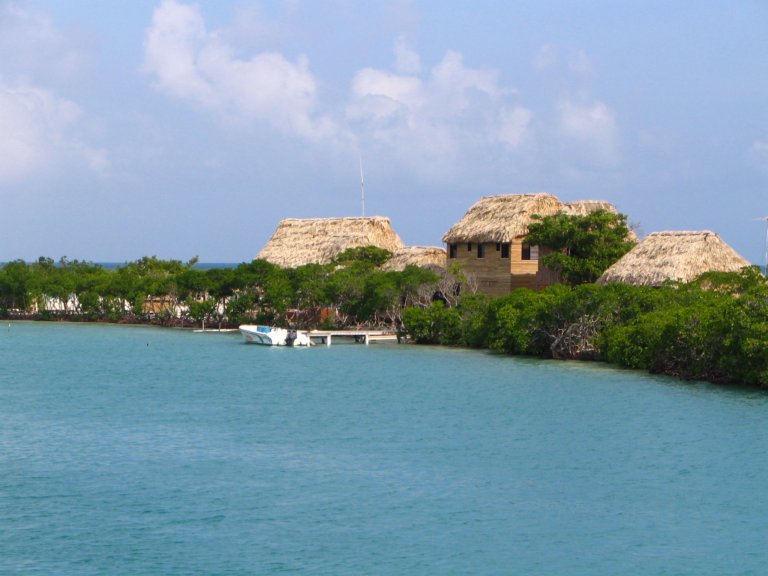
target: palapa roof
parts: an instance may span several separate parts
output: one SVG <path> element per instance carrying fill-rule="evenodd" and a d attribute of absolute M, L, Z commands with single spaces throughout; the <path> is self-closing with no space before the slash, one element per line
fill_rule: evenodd
<path fill-rule="evenodd" d="M 604 272 L 602 276 L 597 280 L 597 284 L 614 283 L 623 283 L 637 285 L 658 286 L 669 280 L 676 281 L 689 282 L 701 274 L 710 271 L 735 272 L 750 264 L 721 239 L 716 233 L 709 231 L 665 231 L 650 234 L 629 252 Z"/>
<path fill-rule="evenodd" d="M 258 255 L 256 259 L 263 259 L 282 267 L 292 268 L 312 263 L 324 264 L 329 262 L 340 253 L 350 248 L 372 245 L 394 252 L 403 247 L 403 243 L 392 227 L 389 219 L 384 216 L 364 217 L 297 219 L 285 219 L 280 222 L 276 230 L 267 244 Z"/>
<path fill-rule="evenodd" d="M 561 212 L 570 216 L 586 216 L 599 210 L 614 214 L 618 214 L 616 207 L 610 202 L 602 200 L 582 200 L 566 203 L 564 204 Z M 626 239 L 636 242 L 638 237 L 633 229 L 629 227 L 629 233 Z"/>
<path fill-rule="evenodd" d="M 574 216 L 584 216 L 601 209 L 614 214 L 618 213 L 614 205 L 608 201 L 598 200 L 585 200 L 563 203 L 556 197 L 547 193 L 536 193 L 534 194 L 513 194 L 489 196 L 484 197 L 470 208 L 463 218 L 444 235 L 443 241 L 447 243 L 466 242 L 510 242 L 515 238 L 525 236 L 528 232 L 528 226 L 533 220 L 533 215 L 548 216 L 560 212 Z"/>
<path fill-rule="evenodd" d="M 447 264 L 447 255 L 445 249 L 441 247 L 410 246 L 401 248 L 394 253 L 393 257 L 382 265 L 381 269 L 387 271 L 403 271 L 407 265 L 412 265 L 424 268 L 440 268 L 445 269 Z"/>
<path fill-rule="evenodd" d="M 471 207 L 460 221 L 452 226 L 442 239 L 445 243 L 470 242 L 512 242 L 514 238 L 525 236 L 528 232 L 528 226 L 533 220 L 533 215 L 547 216 L 557 213 L 562 208 L 562 204 L 558 198 L 548 193 L 515 194 L 488 196 L 482 198 Z"/>
<path fill-rule="evenodd" d="M 603 210 L 610 213 L 617 214 L 617 210 L 613 204 L 607 201 L 599 200 L 580 200 L 582 201 L 577 201 L 565 203 L 560 211 L 568 215 L 575 216 L 585 216 L 597 211 L 598 210 Z"/>

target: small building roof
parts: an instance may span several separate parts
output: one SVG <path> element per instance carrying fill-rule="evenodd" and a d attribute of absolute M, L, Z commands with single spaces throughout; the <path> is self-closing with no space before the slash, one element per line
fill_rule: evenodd
<path fill-rule="evenodd" d="M 305 219 L 283 219 L 269 241 L 256 258 L 265 260 L 282 267 L 293 268 L 312 263 L 324 264 L 329 262 L 340 253 L 350 248 L 372 245 L 394 252 L 403 247 L 403 243 L 392 227 L 389 218 L 379 216 L 369 217 L 325 218 Z"/>
<path fill-rule="evenodd" d="M 585 216 L 590 214 L 599 210 L 603 210 L 610 213 L 617 214 L 617 210 L 613 204 L 607 201 L 599 200 L 581 200 L 563 204 L 561 212 L 573 216 Z"/>
<path fill-rule="evenodd" d="M 605 271 L 597 281 L 598 284 L 615 283 L 623 283 L 637 285 L 658 286 L 667 281 L 689 282 L 701 274 L 710 271 L 735 272 L 750 264 L 712 231 L 664 231 L 652 233 Z"/>
<path fill-rule="evenodd" d="M 547 216 L 557 213 L 562 208 L 562 204 L 558 198 L 548 193 L 538 193 L 536 194 L 515 194 L 488 196 L 482 198 L 471 207 L 460 221 L 451 227 L 441 240 L 446 243 L 469 242 L 509 242 L 528 233 L 528 226 L 533 220 L 533 215 Z"/>
<path fill-rule="evenodd" d="M 387 271 L 403 271 L 407 265 L 412 265 L 424 268 L 438 268 L 445 269 L 447 265 L 447 257 L 446 250 L 441 247 L 410 246 L 401 248 L 394 253 L 393 257 L 382 265 L 381 269 Z"/>
<path fill-rule="evenodd" d="M 510 242 L 515 238 L 525 236 L 528 232 L 528 226 L 533 220 L 533 215 L 548 216 L 561 212 L 573 216 L 584 216 L 601 209 L 616 215 L 617 210 L 611 202 L 600 200 L 585 200 L 563 203 L 556 196 L 546 193 L 533 193 L 531 194 L 514 194 L 487 196 L 482 198 L 470 208 L 461 220 L 444 235 L 443 241 L 447 243 L 468 242 Z"/>

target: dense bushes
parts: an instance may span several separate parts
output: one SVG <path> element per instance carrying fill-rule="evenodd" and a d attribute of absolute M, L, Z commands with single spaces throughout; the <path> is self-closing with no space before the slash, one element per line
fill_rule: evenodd
<path fill-rule="evenodd" d="M 513 354 L 560 358 L 597 359 L 628 367 L 693 379 L 768 386 L 768 283 L 756 268 L 749 268 L 738 274 L 707 274 L 687 285 L 670 285 L 659 288 L 637 287 L 617 284 L 604 286 L 586 284 L 571 288 L 559 284 L 541 291 L 517 290 L 503 297 L 483 301 L 475 297 L 462 299 L 456 308 L 448 309 L 439 303 L 425 309 L 405 311 L 404 319 L 407 331 L 418 342 L 472 346 Z"/>
<path fill-rule="evenodd" d="M 146 258 L 110 270 L 90 263 L 42 258 L 31 265 L 17 260 L 0 268 L 0 316 L 113 321 L 190 322 L 233 326 L 251 322 L 309 327 L 358 325 L 400 327 L 401 323 L 415 342 L 484 348 L 505 353 L 551 358 L 600 360 L 631 368 L 695 379 L 768 387 L 768 283 L 757 268 L 746 268 L 739 274 L 709 273 L 688 284 L 652 288 L 621 285 L 555 285 L 539 292 L 521 289 L 499 298 L 457 291 L 462 276 L 446 272 L 443 276 L 412 266 L 401 272 L 384 272 L 377 267 L 388 255 L 367 248 L 351 250 L 329 265 L 311 265 L 289 270 L 258 260 L 227 269 L 200 270 L 194 260 L 187 263 Z"/>
<path fill-rule="evenodd" d="M 231 268 L 199 269 L 195 260 L 185 263 L 146 257 L 111 270 L 94 264 L 62 259 L 58 263 L 44 257 L 33 263 L 14 261 L 0 268 L 0 317 L 109 321 L 118 322 L 150 322 L 174 325 L 189 323 L 229 326 L 252 322 L 304 327 L 357 325 L 399 327 L 403 307 L 428 303 L 439 290 L 443 277 L 427 270 L 411 266 L 400 272 L 380 270 L 378 266 L 392 256 L 390 252 L 374 247 L 348 249 L 328 265 L 312 264 L 293 269 L 284 269 L 260 259 Z"/>

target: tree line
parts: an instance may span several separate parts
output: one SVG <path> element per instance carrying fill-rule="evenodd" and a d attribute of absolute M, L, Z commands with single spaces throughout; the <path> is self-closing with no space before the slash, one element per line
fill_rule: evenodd
<path fill-rule="evenodd" d="M 768 282 L 757 267 L 748 267 L 737 273 L 710 272 L 687 284 L 673 282 L 657 288 L 619 284 L 554 285 L 538 292 L 522 288 L 498 299 L 475 295 L 464 297 L 454 308 L 436 302 L 425 308 L 411 308 L 405 311 L 404 322 L 411 337 L 417 342 L 483 348 L 510 354 L 550 358 L 599 360 L 625 367 L 690 379 L 768 387 Z"/>
<path fill-rule="evenodd" d="M 260 259 L 231 268 L 200 270 L 195 259 L 185 262 L 148 257 L 111 269 L 87 262 L 41 258 L 32 264 L 14 260 L 0 268 L 0 316 L 5 318 L 64 319 L 232 327 L 248 322 L 301 328 L 388 327 L 404 333 L 417 343 L 463 346 L 544 358 L 595 360 L 685 378 L 768 387 L 768 282 L 756 266 L 737 273 L 706 273 L 690 284 L 672 283 L 656 288 L 617 284 L 601 286 L 592 283 L 601 273 L 634 245 L 624 216 L 599 211 L 585 216 L 554 215 L 532 223 L 528 240 L 554 249 L 541 263 L 559 272 L 564 282 L 537 292 L 522 288 L 496 299 L 477 293 L 474 280 L 459 269 L 431 270 L 410 266 L 398 272 L 381 269 L 392 253 L 372 246 L 348 249 L 328 264 L 311 264 L 288 270 Z"/>
<path fill-rule="evenodd" d="M 185 262 L 147 257 L 111 269 L 97 264 L 62 258 L 57 262 L 43 256 L 35 262 L 13 261 L 0 268 L 0 316 L 7 318 L 57 319 L 185 325 L 198 324 L 234 327 L 243 323 L 273 324 L 303 328 L 325 325 L 336 327 L 364 324 L 371 326 L 400 326 L 403 308 L 428 304 L 435 294 L 457 281 L 452 275 L 411 266 L 402 271 L 384 271 L 379 267 L 393 255 L 385 250 L 370 246 L 346 250 L 329 264 L 311 264 L 287 270 L 261 259 L 229 268 L 198 269 L 196 259 Z"/>

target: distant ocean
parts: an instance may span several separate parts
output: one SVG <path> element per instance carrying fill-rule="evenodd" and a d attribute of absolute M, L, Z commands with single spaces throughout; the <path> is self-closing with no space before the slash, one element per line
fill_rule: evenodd
<path fill-rule="evenodd" d="M 241 263 L 197 263 L 194 268 L 203 270 L 212 269 L 233 268 L 237 267 Z M 101 266 L 106 269 L 116 269 L 129 263 L 127 262 L 94 262 L 92 263 Z M 0 262 L 0 267 L 3 266 L 9 262 Z M 28 264 L 32 264 L 36 262 L 28 262 Z"/>
<path fill-rule="evenodd" d="M 241 263 L 202 263 L 198 262 L 193 268 L 203 270 L 212 269 L 218 269 L 235 268 Z M 98 262 L 100 263 L 95 263 L 107 269 L 115 269 L 125 265 L 129 262 Z"/>
<path fill-rule="evenodd" d="M 0 326 L 0 575 L 208 575 L 297 574 L 342 576 L 551 574 L 572 576 L 663 575 L 689 576 L 764 575 L 767 564 L 768 394 L 646 375 L 592 364 L 520 359 L 474 351 L 404 345 L 352 345 L 295 349 L 247 346 L 238 335 L 197 334 L 181 330 L 105 325 L 18 322 Z"/>

